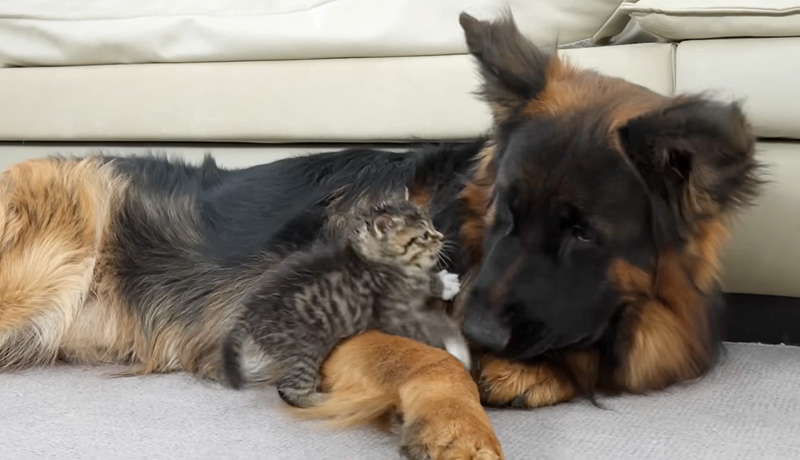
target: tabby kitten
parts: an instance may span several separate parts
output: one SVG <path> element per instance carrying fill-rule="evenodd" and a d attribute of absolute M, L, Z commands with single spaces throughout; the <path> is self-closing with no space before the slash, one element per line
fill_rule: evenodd
<path fill-rule="evenodd" d="M 241 316 L 223 343 L 223 380 L 236 389 L 249 382 L 275 382 L 281 399 L 292 406 L 305 407 L 316 405 L 325 398 L 318 390 L 320 365 L 342 339 L 372 329 L 379 329 L 387 333 L 411 338 L 433 346 L 445 348 L 469 367 L 469 352 L 458 325 L 443 312 L 428 306 L 432 296 L 450 300 L 460 289 L 457 276 L 446 272 L 432 273 L 443 245 L 443 235 L 434 229 L 430 219 L 424 211 L 406 200 L 394 200 L 372 207 L 362 207 L 349 213 L 332 216 L 330 227 L 335 229 L 333 236 L 322 239 L 309 249 L 290 255 L 265 276 L 262 286 L 244 306 Z"/>

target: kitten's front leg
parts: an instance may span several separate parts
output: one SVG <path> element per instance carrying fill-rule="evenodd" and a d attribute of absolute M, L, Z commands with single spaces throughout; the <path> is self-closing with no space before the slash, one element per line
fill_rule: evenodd
<path fill-rule="evenodd" d="M 443 270 L 432 276 L 431 281 L 431 291 L 433 296 L 441 298 L 442 300 L 449 301 L 455 297 L 461 289 L 461 286 L 458 274 L 453 273 Z"/>
<path fill-rule="evenodd" d="M 442 311 L 434 310 L 424 310 L 421 305 L 406 312 L 404 308 L 398 308 L 398 304 L 405 306 L 406 302 L 384 302 L 381 309 L 385 312 L 379 324 L 379 329 L 389 334 L 410 338 L 419 342 L 439 348 L 443 348 L 464 364 L 467 369 L 471 369 L 471 357 L 469 348 L 459 325 Z"/>

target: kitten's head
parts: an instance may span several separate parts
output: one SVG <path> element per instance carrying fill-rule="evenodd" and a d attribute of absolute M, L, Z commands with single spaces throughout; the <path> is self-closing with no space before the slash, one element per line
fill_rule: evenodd
<path fill-rule="evenodd" d="M 435 229 L 426 211 L 404 199 L 393 199 L 358 211 L 355 217 L 360 221 L 356 228 L 353 243 L 360 254 L 366 259 L 386 263 L 424 270 L 430 270 L 436 265 L 439 253 L 443 245 L 443 235 Z"/>

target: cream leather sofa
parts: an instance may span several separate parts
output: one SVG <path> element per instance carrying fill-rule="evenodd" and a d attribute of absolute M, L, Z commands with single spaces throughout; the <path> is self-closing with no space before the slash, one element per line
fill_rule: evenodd
<path fill-rule="evenodd" d="M 1 166 L 30 157 L 57 152 L 81 153 L 97 146 L 131 153 L 155 147 L 193 158 L 211 150 L 223 164 L 238 166 L 269 161 L 292 153 L 331 149 L 354 143 L 390 144 L 421 140 L 461 140 L 484 134 L 489 127 L 488 111 L 473 95 L 477 75 L 466 53 L 456 16 L 461 9 L 486 18 L 501 11 L 504 4 L 495 0 L 396 0 L 378 3 L 372 0 L 298 1 L 233 0 L 173 2 L 150 0 L 65 0 L 38 2 L 7 0 L 0 5 L 0 111 Z M 725 261 L 725 288 L 731 292 L 800 296 L 800 244 L 795 243 L 800 230 L 800 25 L 800 0 L 643 0 L 637 3 L 617 0 L 512 1 L 506 2 L 525 34 L 548 47 L 556 38 L 564 54 L 576 63 L 633 81 L 665 94 L 700 91 L 741 99 L 761 141 L 758 147 L 772 180 L 759 204 L 737 223 L 734 241 Z"/>

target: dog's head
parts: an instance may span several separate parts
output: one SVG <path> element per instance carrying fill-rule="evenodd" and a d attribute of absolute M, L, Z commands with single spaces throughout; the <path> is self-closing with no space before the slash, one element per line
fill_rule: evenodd
<path fill-rule="evenodd" d="M 520 34 L 510 18 L 484 23 L 464 14 L 460 18 L 470 52 L 476 58 L 483 80 L 482 95 L 495 117 L 494 135 L 462 196 L 475 220 L 464 225 L 462 235 L 479 269 L 468 292 L 465 331 L 471 340 L 497 353 L 517 359 L 530 358 L 551 349 L 591 343 L 603 335 L 615 314 L 631 299 L 624 278 L 634 270 L 650 274 L 657 270 L 660 258 L 669 251 L 683 251 L 709 222 L 717 222 L 753 196 L 756 186 L 753 136 L 738 106 L 691 96 L 668 98 L 626 81 L 571 67 L 554 54 L 540 50 Z"/>

